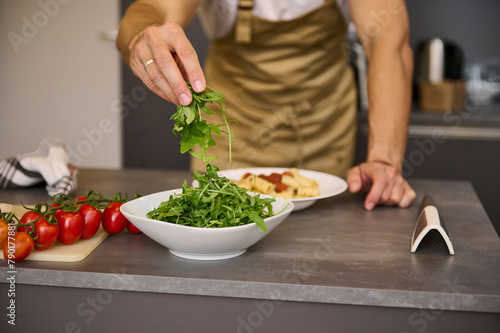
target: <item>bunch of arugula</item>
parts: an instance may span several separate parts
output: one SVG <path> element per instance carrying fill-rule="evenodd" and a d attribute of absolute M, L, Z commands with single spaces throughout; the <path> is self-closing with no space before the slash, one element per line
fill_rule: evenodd
<path fill-rule="evenodd" d="M 170 119 L 175 121 L 173 132 L 174 135 L 181 134 L 180 153 L 188 152 L 197 158 L 201 158 L 204 163 L 208 163 L 218 157 L 214 156 L 208 156 L 206 150 L 216 144 L 212 136 L 212 132 L 219 136 L 223 133 L 228 134 L 229 150 L 229 161 L 231 161 L 232 138 L 235 134 L 231 134 L 229 124 L 235 120 L 228 121 L 225 112 L 227 107 L 221 105 L 226 101 L 221 92 L 217 91 L 207 85 L 208 91 L 196 92 L 192 89 L 191 83 L 187 82 L 188 87 L 191 91 L 193 99 L 191 104 L 187 106 L 182 105 L 178 106 L 176 112 L 172 115 Z M 206 103 L 213 103 L 218 104 L 225 124 L 211 124 L 202 118 L 202 112 L 208 115 L 216 113 L 206 107 Z M 201 148 L 201 152 L 198 153 L 191 150 L 198 144 Z M 221 130 L 220 127 L 225 127 L 225 130 Z"/>
<path fill-rule="evenodd" d="M 209 162 L 218 157 L 207 155 L 207 149 L 216 144 L 212 137 L 212 132 L 219 136 L 223 133 L 228 134 L 229 150 L 229 161 L 231 161 L 232 138 L 233 138 L 229 125 L 234 120 L 228 121 L 225 112 L 227 107 L 222 106 L 225 100 L 221 93 L 207 86 L 208 90 L 198 93 L 193 90 L 189 82 L 187 82 L 193 97 L 192 103 L 187 106 L 178 106 L 176 111 L 171 118 L 175 123 L 173 131 L 174 135 L 181 134 L 181 153 L 188 152 L 195 157 L 200 158 L 207 164 L 205 176 L 193 170 L 193 177 L 198 183 L 198 187 L 187 187 L 187 179 L 183 182 L 181 194 L 172 195 L 169 200 L 160 204 L 158 208 L 148 212 L 147 217 L 152 219 L 189 226 L 208 228 L 227 227 L 254 223 L 265 232 L 269 231 L 263 219 L 274 215 L 272 204 L 275 200 L 274 198 L 261 198 L 260 195 L 251 196 L 244 190 L 225 177 L 221 177 L 217 174 L 218 168 Z M 216 113 L 206 107 L 206 103 L 217 103 L 220 109 L 224 124 L 211 124 L 202 118 L 202 114 L 210 115 Z M 196 153 L 191 150 L 198 144 L 201 148 L 201 153 Z"/>
<path fill-rule="evenodd" d="M 182 188 L 182 193 L 171 196 L 168 201 L 161 203 L 158 208 L 148 212 L 147 217 L 152 219 L 189 226 L 206 228 L 239 226 L 254 222 L 260 228 L 265 232 L 269 231 L 263 219 L 274 215 L 272 204 L 275 200 L 274 198 L 262 198 L 257 193 L 254 197 L 225 177 L 217 175 L 218 168 L 211 164 L 207 164 L 207 172 L 204 176 L 193 170 L 193 178 L 199 182 L 199 187 L 188 187 L 185 179 Z"/>

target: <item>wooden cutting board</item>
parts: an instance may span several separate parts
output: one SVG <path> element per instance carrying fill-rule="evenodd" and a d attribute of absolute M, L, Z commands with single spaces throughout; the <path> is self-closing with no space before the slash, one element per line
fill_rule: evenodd
<path fill-rule="evenodd" d="M 57 241 L 53 246 L 46 250 L 42 251 L 34 250 L 25 260 L 51 261 L 66 262 L 76 262 L 84 259 L 100 244 L 104 241 L 109 234 L 103 230 L 102 225 L 96 234 L 92 238 L 78 241 L 71 245 L 66 245 Z M 26 210 L 22 205 L 16 205 L 0 204 L 0 209 L 4 212 L 12 211 L 17 216 L 20 218 Z M 0 258 L 4 260 L 3 255 L 0 255 Z"/>

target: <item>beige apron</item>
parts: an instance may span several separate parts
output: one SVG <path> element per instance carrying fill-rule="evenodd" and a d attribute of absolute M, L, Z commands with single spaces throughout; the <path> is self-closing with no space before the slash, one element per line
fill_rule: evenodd
<path fill-rule="evenodd" d="M 330 173 L 344 177 L 353 161 L 356 131 L 356 94 L 353 72 L 347 61 L 345 44 L 346 24 L 337 4 L 332 0 L 327 0 L 323 6 L 294 20 L 273 22 L 251 15 L 251 0 L 241 0 L 236 24 L 231 33 L 213 42 L 209 50 L 204 68 L 208 85 L 222 92 L 226 99 L 227 117 L 239 123 L 230 125 L 234 132 L 232 155 L 232 163 L 229 163 L 227 136 L 214 137 L 218 145 L 208 150 L 209 154 L 219 156 L 212 163 L 223 169 L 249 167 L 296 167 Z M 205 166 L 200 159 L 191 158 L 191 168 L 204 172 Z"/>

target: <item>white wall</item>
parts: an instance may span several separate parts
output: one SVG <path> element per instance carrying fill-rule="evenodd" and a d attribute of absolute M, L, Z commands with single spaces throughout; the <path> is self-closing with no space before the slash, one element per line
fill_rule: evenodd
<path fill-rule="evenodd" d="M 0 160 L 15 154 L 31 152 L 36 149 L 44 136 L 54 136 L 64 141 L 70 154 L 70 161 L 80 167 L 121 168 L 121 152 L 120 89 L 120 58 L 113 41 L 101 37 L 103 31 L 116 29 L 119 21 L 119 0 L 40 0 L 34 1 L 0 0 Z"/>

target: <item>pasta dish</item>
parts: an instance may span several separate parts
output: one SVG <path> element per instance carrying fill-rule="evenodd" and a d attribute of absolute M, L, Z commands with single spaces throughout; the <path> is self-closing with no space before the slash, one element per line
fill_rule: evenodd
<path fill-rule="evenodd" d="M 236 184 L 242 188 L 255 192 L 275 196 L 286 199 L 292 199 L 307 198 L 319 196 L 319 185 L 315 180 L 301 176 L 299 173 L 297 168 L 291 168 L 290 170 L 282 173 L 273 173 L 270 175 L 257 175 L 250 173 L 246 173 L 238 180 L 231 180 Z"/>

